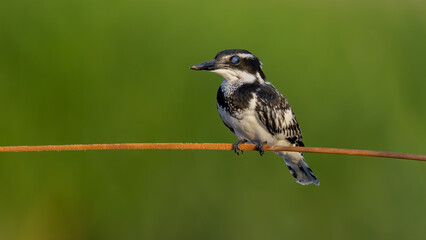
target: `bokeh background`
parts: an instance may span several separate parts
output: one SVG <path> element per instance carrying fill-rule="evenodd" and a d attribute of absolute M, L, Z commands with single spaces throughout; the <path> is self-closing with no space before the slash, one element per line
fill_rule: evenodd
<path fill-rule="evenodd" d="M 267 78 L 289 99 L 301 125 L 306 146 L 353 148 L 426 154 L 426 2 L 417 0 L 231 1 L 145 1 L 49 0 L 39 1 L 19 0 L 0 2 L 0 145 L 23 145 L 149 142 L 231 142 L 237 140 L 220 121 L 215 104 L 216 91 L 222 80 L 215 74 L 190 71 L 188 66 L 213 58 L 218 51 L 231 48 L 246 48 L 262 60 Z M 321 181 L 321 187 L 296 185 L 281 159 L 270 152 L 261 158 L 256 152 L 246 152 L 242 157 L 226 151 L 174 151 L 162 150 L 144 151 L 116 151 L 0 153 L 0 239 L 336 239 L 424 239 L 426 216 L 426 164 L 421 162 L 363 157 L 305 154 L 309 164 Z"/>

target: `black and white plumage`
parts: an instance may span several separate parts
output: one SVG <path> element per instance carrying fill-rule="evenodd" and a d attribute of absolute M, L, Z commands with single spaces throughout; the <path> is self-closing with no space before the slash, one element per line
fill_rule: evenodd
<path fill-rule="evenodd" d="M 238 144 L 245 142 L 253 143 L 257 145 L 261 154 L 263 154 L 262 145 L 265 144 L 287 146 L 304 146 L 300 129 L 294 114 L 288 102 L 281 93 L 277 91 L 271 83 L 267 82 L 264 74 L 262 70 L 262 64 L 257 57 L 246 50 L 238 49 L 220 51 L 213 60 L 205 62 L 192 66 L 191 69 L 196 70 L 202 70 L 214 72 L 222 76 L 224 80 L 220 86 L 217 93 L 217 106 L 219 114 L 224 124 L 238 137 L 239 141 L 234 144 L 236 152 L 238 153 Z M 319 186 L 319 181 L 306 163 L 302 153 L 298 152 L 290 152 L 280 151 L 275 153 L 283 157 L 291 173 L 297 182 L 304 185 L 313 183 Z"/>

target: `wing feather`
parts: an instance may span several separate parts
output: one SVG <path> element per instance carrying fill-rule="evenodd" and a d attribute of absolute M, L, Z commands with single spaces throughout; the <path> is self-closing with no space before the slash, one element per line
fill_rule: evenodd
<path fill-rule="evenodd" d="M 268 83 L 269 84 L 263 84 L 258 90 L 256 95 L 257 99 L 256 108 L 255 108 L 257 116 L 262 123 L 266 128 L 270 134 L 275 135 L 281 135 L 290 142 L 294 145 L 299 146 L 303 146 L 302 135 L 298 124 L 295 116 L 287 100 L 272 85 Z"/>

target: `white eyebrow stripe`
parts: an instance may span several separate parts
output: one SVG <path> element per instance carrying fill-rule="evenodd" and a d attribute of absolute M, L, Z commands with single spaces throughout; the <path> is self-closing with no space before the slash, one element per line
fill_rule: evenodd
<path fill-rule="evenodd" d="M 236 55 L 242 58 L 249 58 L 254 59 L 254 56 L 252 54 L 244 53 L 240 53 L 236 54 Z"/>

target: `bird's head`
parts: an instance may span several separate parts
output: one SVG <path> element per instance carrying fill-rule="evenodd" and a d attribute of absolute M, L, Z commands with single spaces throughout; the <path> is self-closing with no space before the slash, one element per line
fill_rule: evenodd
<path fill-rule="evenodd" d="M 248 82 L 263 81 L 265 80 L 265 76 L 262 70 L 262 64 L 259 59 L 247 50 L 239 49 L 233 49 L 229 50 L 225 50 L 218 53 L 214 59 L 209 61 L 194 65 L 190 67 L 190 69 L 197 70 L 201 70 L 208 71 L 216 73 L 220 75 L 227 81 L 241 81 Z"/>

